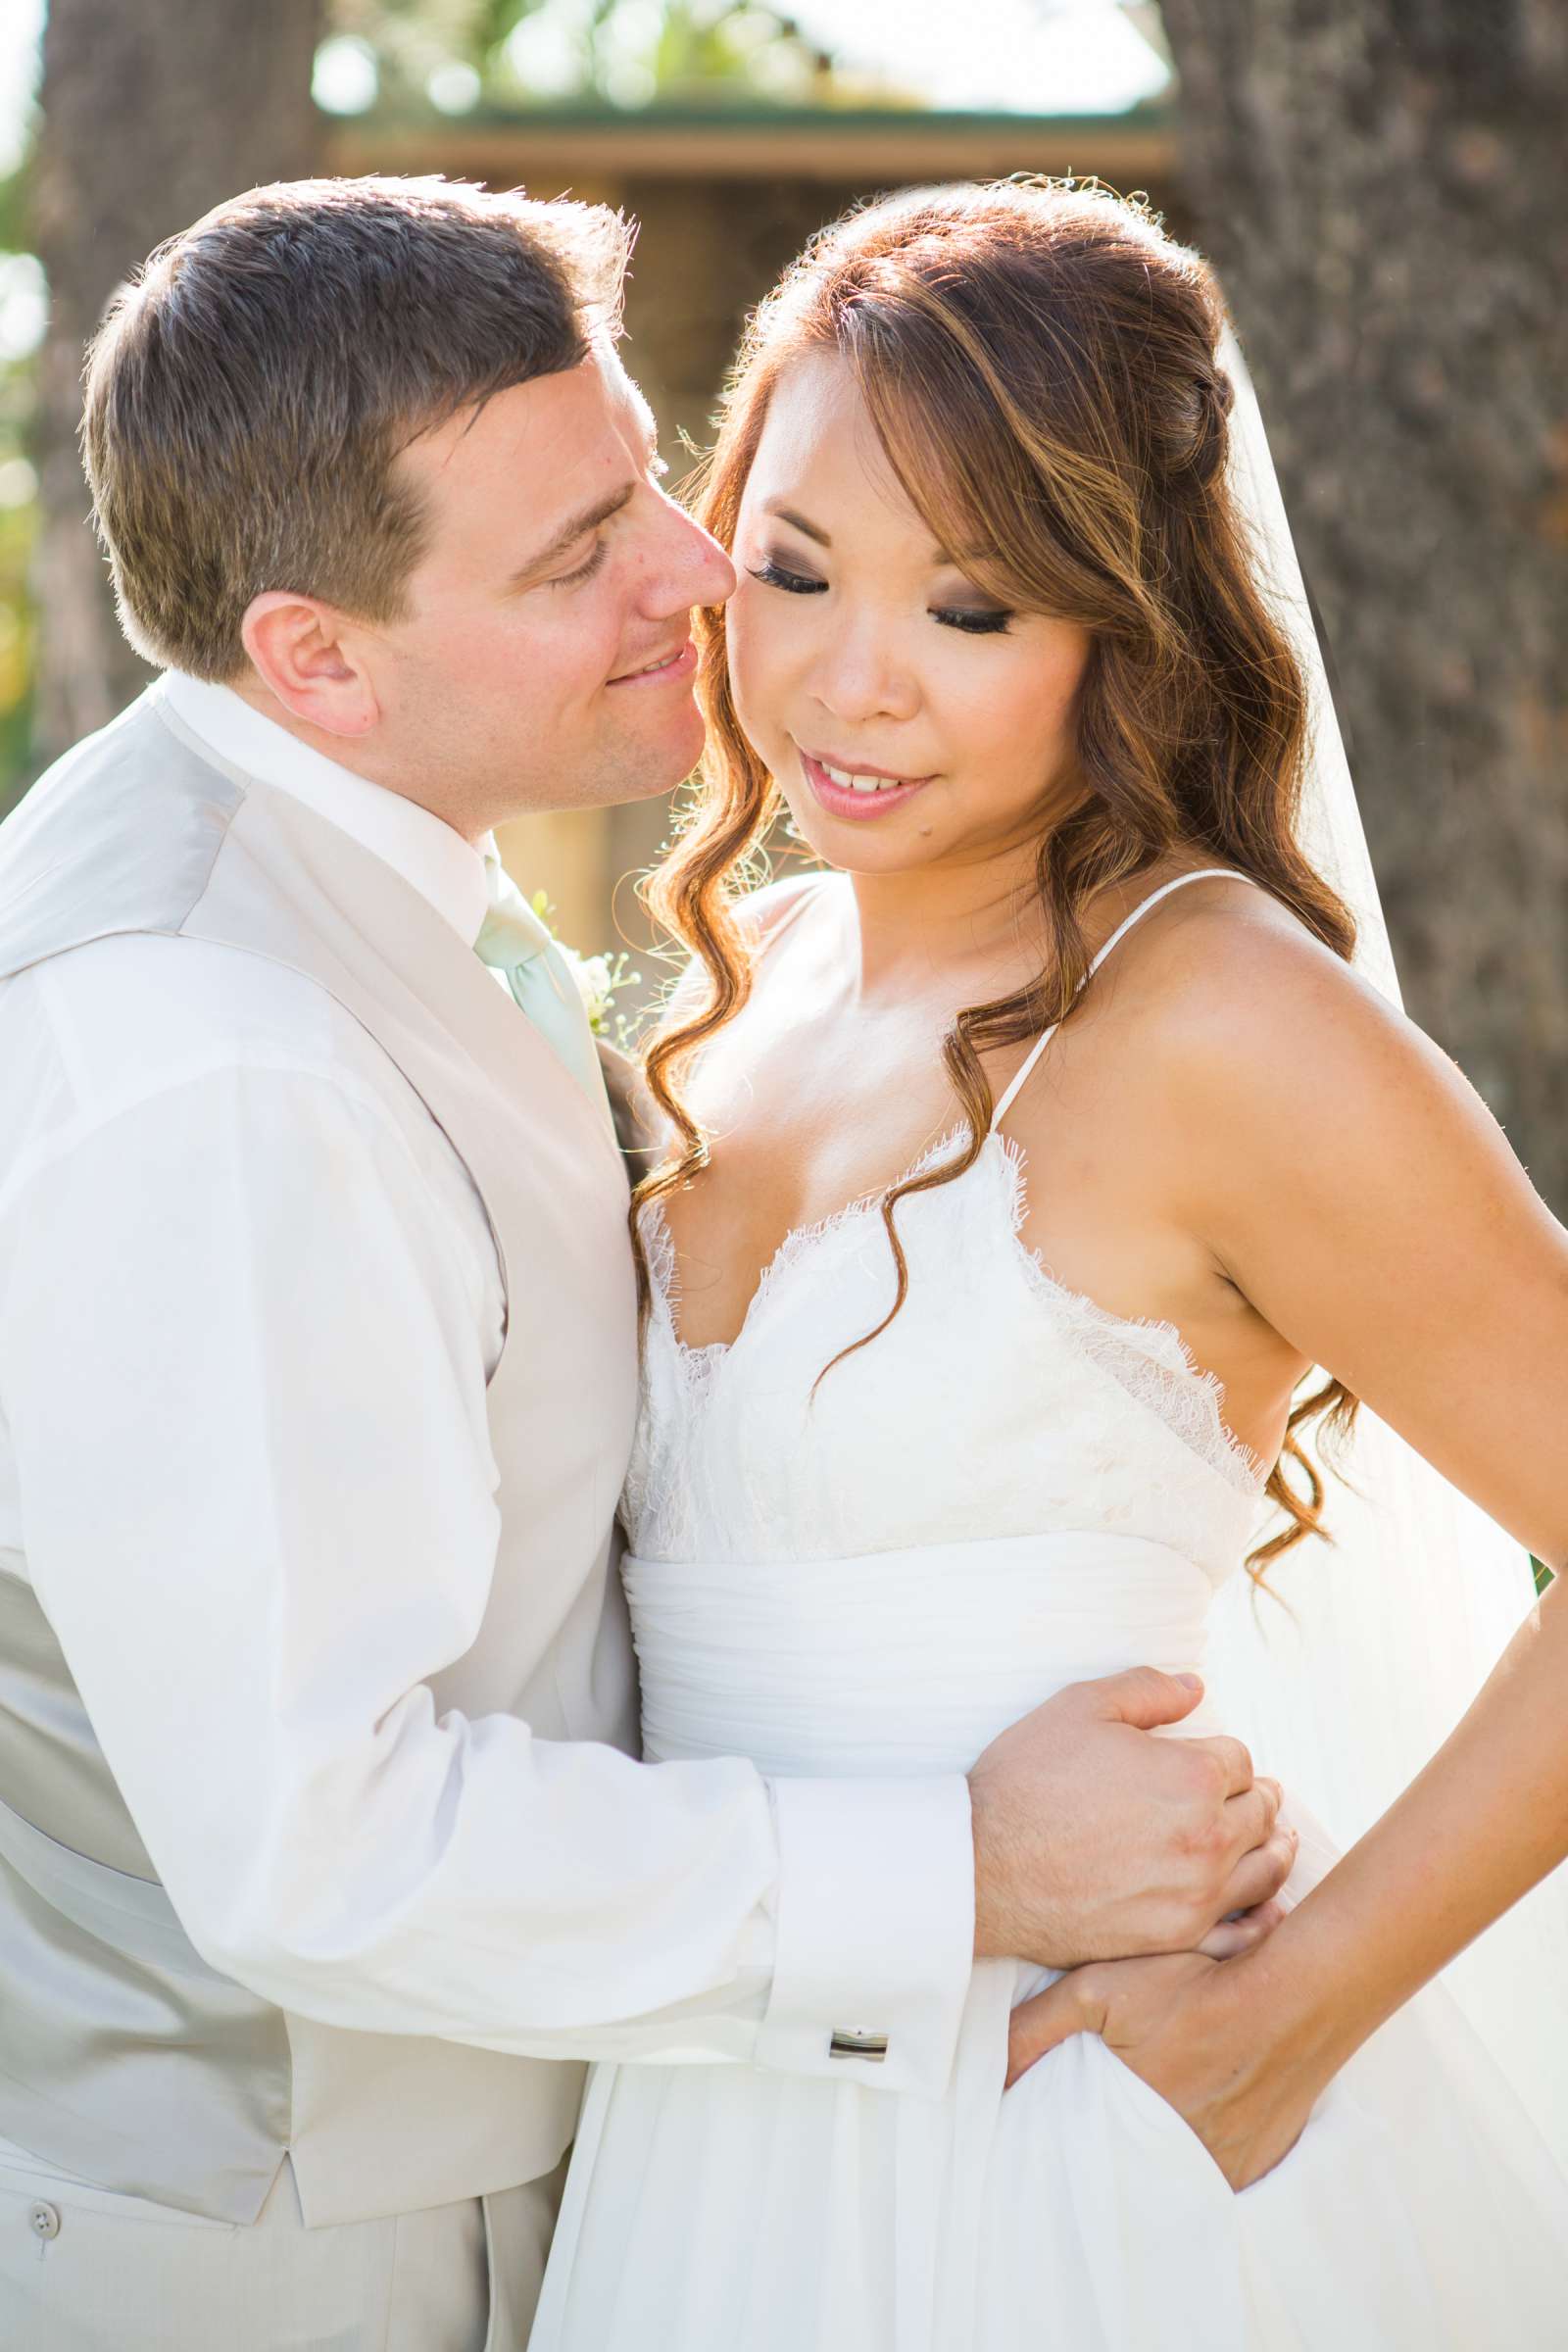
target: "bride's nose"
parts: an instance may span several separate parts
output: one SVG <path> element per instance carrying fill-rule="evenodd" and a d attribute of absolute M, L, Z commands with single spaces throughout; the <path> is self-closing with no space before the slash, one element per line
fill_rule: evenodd
<path fill-rule="evenodd" d="M 897 644 L 895 633 L 868 616 L 843 621 L 824 634 L 813 667 L 811 686 L 824 710 L 845 724 L 912 717 L 920 708 L 921 696 L 918 679 Z"/>

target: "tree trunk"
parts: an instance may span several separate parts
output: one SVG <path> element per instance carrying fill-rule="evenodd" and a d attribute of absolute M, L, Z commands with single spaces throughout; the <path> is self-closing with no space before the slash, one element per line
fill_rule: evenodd
<path fill-rule="evenodd" d="M 50 327 L 40 359 L 38 451 L 42 514 L 36 584 L 42 623 L 34 723 L 35 765 L 40 767 L 83 734 L 103 724 L 137 692 L 149 674 L 119 633 L 76 452 L 82 352 L 114 291 L 160 241 L 189 224 L 222 198 L 264 180 L 304 175 L 317 165 L 318 120 L 309 94 L 323 0 L 50 0 L 43 44 L 42 117 L 35 178 L 35 243 L 52 290 Z"/>
<path fill-rule="evenodd" d="M 1563 322 L 1568 235 L 1560 164 L 1568 102 L 1568 17 L 1544 0 L 1163 0 L 1164 25 L 1181 78 L 1180 133 L 1186 187 L 1253 367 L 1303 564 L 1336 661 L 1339 702 L 1409 1009 L 1481 1087 L 1546 1200 L 1568 1215 L 1568 365 Z"/>

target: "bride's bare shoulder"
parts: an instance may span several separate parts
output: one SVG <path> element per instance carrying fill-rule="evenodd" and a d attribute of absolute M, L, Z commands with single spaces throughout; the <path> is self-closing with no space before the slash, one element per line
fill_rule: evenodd
<path fill-rule="evenodd" d="M 1193 903 L 1146 941 L 1135 981 L 1141 1067 L 1184 1137 L 1184 1152 L 1212 1189 L 1231 1183 L 1255 1191 L 1259 1175 L 1289 1179 L 1294 1198 L 1315 1181 L 1328 1197 L 1369 1194 L 1377 1170 L 1398 1168 L 1407 1196 L 1419 1180 L 1429 1192 L 1477 1197 L 1483 1181 L 1523 1197 L 1529 1186 L 1494 1116 L 1450 1056 L 1381 991 L 1264 890 L 1212 881 L 1178 894 Z"/>
<path fill-rule="evenodd" d="M 1289 1051 L 1293 1057 L 1322 1054 L 1330 1062 L 1357 1037 L 1365 1048 L 1376 1037 L 1389 1051 L 1436 1049 L 1390 1000 L 1268 890 L 1244 878 L 1204 880 L 1172 895 L 1117 950 L 1137 1021 L 1165 1064 L 1196 1071 L 1215 1053 L 1233 1075 Z"/>

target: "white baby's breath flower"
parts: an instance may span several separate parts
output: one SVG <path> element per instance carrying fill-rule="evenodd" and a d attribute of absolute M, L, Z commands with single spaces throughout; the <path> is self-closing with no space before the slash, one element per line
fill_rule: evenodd
<path fill-rule="evenodd" d="M 557 910 L 544 888 L 533 892 L 528 903 L 541 921 L 550 930 L 556 948 L 565 963 L 581 997 L 593 1035 L 611 1037 L 623 1049 L 629 1044 L 630 1028 L 623 1015 L 616 1016 L 612 1027 L 611 1016 L 613 999 L 621 989 L 640 984 L 641 973 L 629 969 L 626 954 L 584 956 L 559 939 L 553 919 Z"/>
<path fill-rule="evenodd" d="M 614 995 L 623 987 L 636 984 L 641 975 L 627 970 L 624 953 L 612 957 L 603 954 L 586 956 L 559 942 L 558 950 L 564 960 L 581 997 L 594 1035 L 610 1035 L 610 1014 Z"/>

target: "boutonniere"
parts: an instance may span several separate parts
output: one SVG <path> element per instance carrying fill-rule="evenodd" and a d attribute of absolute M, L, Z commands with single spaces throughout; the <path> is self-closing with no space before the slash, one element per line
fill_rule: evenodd
<path fill-rule="evenodd" d="M 625 1013 L 612 1012 L 613 1001 L 618 992 L 640 984 L 641 973 L 629 968 L 629 956 L 623 952 L 584 956 L 559 939 L 552 919 L 557 911 L 542 889 L 534 893 L 530 902 L 533 910 L 551 931 L 556 946 L 579 991 L 593 1035 L 608 1039 L 624 1052 L 630 1049 L 632 1029 Z"/>

